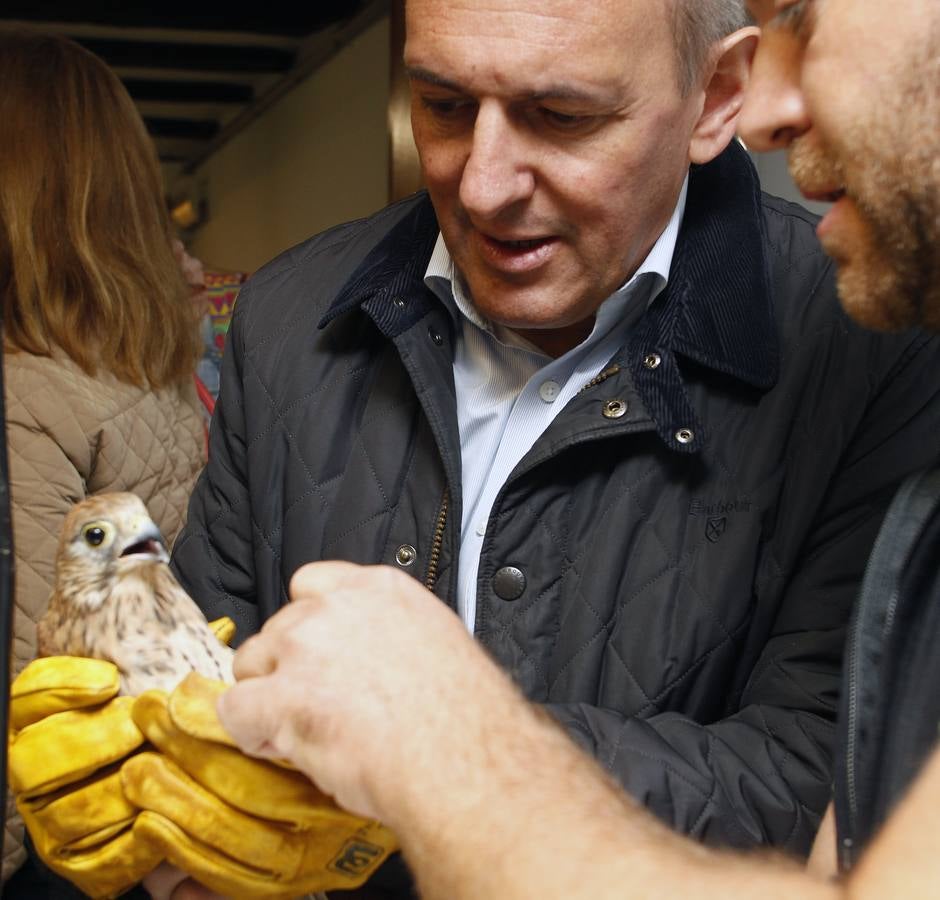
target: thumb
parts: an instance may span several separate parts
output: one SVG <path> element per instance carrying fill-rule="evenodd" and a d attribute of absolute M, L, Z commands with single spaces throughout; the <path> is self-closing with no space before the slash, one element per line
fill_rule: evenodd
<path fill-rule="evenodd" d="M 216 710 L 222 726 L 231 736 L 242 751 L 250 755 L 265 758 L 285 758 L 285 748 L 277 746 L 278 737 L 283 734 L 282 713 L 278 713 L 278 704 L 272 702 L 271 687 L 266 677 L 250 677 L 236 683 L 220 695 L 216 704 Z"/>

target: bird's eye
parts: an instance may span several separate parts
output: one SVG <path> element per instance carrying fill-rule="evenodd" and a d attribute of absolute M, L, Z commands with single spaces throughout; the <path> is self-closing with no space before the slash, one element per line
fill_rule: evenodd
<path fill-rule="evenodd" d="M 102 523 L 92 523 L 85 526 L 82 530 L 82 536 L 87 544 L 93 547 L 101 546 L 109 537 L 109 530 L 108 526 Z"/>

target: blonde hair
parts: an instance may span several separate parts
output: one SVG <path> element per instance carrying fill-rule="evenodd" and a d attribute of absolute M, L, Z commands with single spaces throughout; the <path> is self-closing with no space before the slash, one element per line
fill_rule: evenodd
<path fill-rule="evenodd" d="M 57 346 L 91 376 L 103 368 L 124 382 L 157 389 L 191 376 L 200 351 L 197 315 L 172 247 L 172 235 L 155 148 L 133 103 L 117 76 L 98 58 L 70 40 L 56 36 L 0 31 L 0 118 L 4 133 L 0 145 L 0 295 L 6 348 L 49 357 Z"/>

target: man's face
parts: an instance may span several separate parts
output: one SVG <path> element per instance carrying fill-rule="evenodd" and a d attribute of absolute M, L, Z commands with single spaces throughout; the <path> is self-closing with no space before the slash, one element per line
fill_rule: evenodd
<path fill-rule="evenodd" d="M 603 0 L 486 0 L 408 0 L 405 58 L 412 88 L 412 124 L 424 174 L 447 246 L 481 313 L 534 339 L 580 337 L 598 306 L 636 270 L 668 222 L 688 167 L 690 135 L 701 110 L 702 92 L 681 98 L 676 82 L 673 42 L 664 3 Z"/>
<path fill-rule="evenodd" d="M 816 230 L 825 249 L 838 262 L 839 293 L 846 310 L 864 326 L 892 330 L 918 324 L 940 329 L 940 3 L 936 0 L 906 0 L 902 5 L 878 0 L 753 0 L 750 7 L 765 31 L 754 62 L 751 86 L 738 128 L 752 150 L 790 147 L 790 169 L 795 181 L 808 198 L 836 201 Z"/>

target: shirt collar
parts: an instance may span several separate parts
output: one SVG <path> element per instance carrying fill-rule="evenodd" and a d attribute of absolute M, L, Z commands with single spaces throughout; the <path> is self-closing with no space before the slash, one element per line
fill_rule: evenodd
<path fill-rule="evenodd" d="M 687 199 L 688 174 L 682 185 L 678 199 L 668 223 L 648 254 L 634 273 L 599 307 L 594 327 L 586 342 L 592 342 L 610 332 L 628 313 L 627 308 L 631 301 L 645 295 L 646 302 L 628 316 L 632 320 L 657 297 L 667 283 Z M 510 330 L 486 319 L 476 309 L 462 276 L 457 269 L 439 231 L 424 277 L 424 282 L 448 308 L 456 324 L 461 316 L 503 343 L 518 346 L 524 349 L 538 349 Z"/>
<path fill-rule="evenodd" d="M 664 347 L 765 390 L 775 384 L 779 362 L 778 340 L 769 272 L 769 242 L 764 232 L 760 185 L 752 163 L 736 141 L 709 164 L 690 168 L 687 205 L 669 272 L 669 282 L 661 300 L 650 307 L 650 328 L 645 336 L 653 346 Z M 320 329 L 351 310 L 363 310 L 384 334 L 392 338 L 406 331 L 441 302 L 423 279 L 440 230 L 426 191 L 393 205 L 376 219 L 375 229 L 386 229 L 372 250 L 367 253 L 319 321 Z"/>

